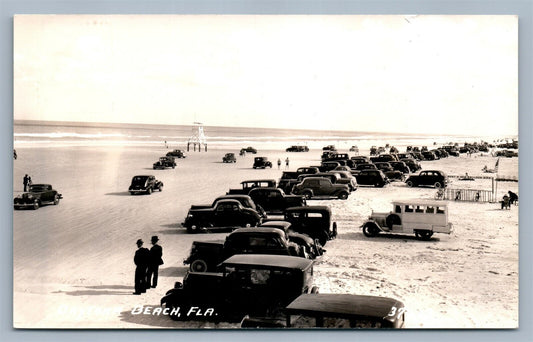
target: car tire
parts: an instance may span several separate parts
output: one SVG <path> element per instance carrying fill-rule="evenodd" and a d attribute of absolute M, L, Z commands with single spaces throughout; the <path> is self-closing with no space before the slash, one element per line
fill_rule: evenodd
<path fill-rule="evenodd" d="M 158 192 L 162 192 L 163 190 L 163 185 L 161 185 L 158 190 L 160 191 Z"/>
<path fill-rule="evenodd" d="M 326 246 L 325 245 L 329 239 L 329 237 L 328 233 L 324 232 L 320 232 L 318 238 L 319 241 L 322 246 Z"/>
<path fill-rule="evenodd" d="M 33 210 L 37 210 L 38 209 L 40 205 L 39 201 L 35 200 L 33 203 L 33 207 L 32 208 Z"/>
<path fill-rule="evenodd" d="M 54 205 L 58 205 L 60 200 L 58 195 L 55 195 L 54 198 L 53 203 Z"/>
<path fill-rule="evenodd" d="M 313 286 L 309 292 L 311 294 L 318 294 L 319 292 L 319 288 L 317 286 Z"/>
<path fill-rule="evenodd" d="M 208 269 L 207 262 L 202 259 L 195 259 L 190 265 L 190 270 L 193 272 L 207 272 Z"/>
<path fill-rule="evenodd" d="M 374 237 L 378 235 L 380 231 L 376 224 L 371 222 L 368 222 L 364 224 L 363 229 L 363 234 L 368 237 Z"/>
<path fill-rule="evenodd" d="M 439 182 L 435 182 L 434 186 L 436 187 L 434 188 L 441 188 L 442 186 L 443 185 Z"/>
<path fill-rule="evenodd" d="M 130 191 L 130 195 L 134 195 L 134 192 L 132 191 Z"/>
<path fill-rule="evenodd" d="M 408 187 L 414 187 L 414 183 L 411 181 L 407 181 L 407 183 L 406 183 Z"/>
<path fill-rule="evenodd" d="M 152 188 L 148 188 L 147 190 L 147 194 L 150 195 L 151 195 L 152 192 Z"/>
<path fill-rule="evenodd" d="M 302 194 L 303 197 L 307 200 L 311 199 L 312 197 L 312 193 L 309 191 L 304 191 Z"/>
<path fill-rule="evenodd" d="M 338 198 L 342 200 L 346 200 L 349 196 L 349 193 L 347 192 L 343 192 L 345 191 L 342 192 L 338 194 Z"/>
<path fill-rule="evenodd" d="M 430 240 L 433 234 L 433 232 L 428 230 L 417 230 L 416 232 L 415 230 L 415 235 L 418 239 L 426 241 Z"/>

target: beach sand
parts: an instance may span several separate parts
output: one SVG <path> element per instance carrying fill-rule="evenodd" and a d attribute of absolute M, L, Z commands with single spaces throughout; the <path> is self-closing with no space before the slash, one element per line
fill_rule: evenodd
<path fill-rule="evenodd" d="M 187 272 L 183 262 L 194 240 L 212 240 L 224 238 L 224 233 L 190 235 L 180 226 L 191 204 L 210 204 L 213 199 L 247 179 L 278 179 L 285 166 L 278 170 L 274 161 L 290 157 L 290 171 L 302 166 L 319 165 L 321 151 L 315 150 L 305 153 L 287 153 L 283 151 L 259 151 L 258 156 L 268 156 L 274 163 L 273 169 L 252 170 L 253 154 L 238 158 L 236 164 L 222 164 L 222 155 L 231 151 L 211 149 L 207 152 L 189 152 L 187 159 L 177 159 L 177 169 L 152 170 L 152 163 L 168 151 L 159 147 L 113 147 L 17 148 L 18 159 L 14 161 L 14 196 L 23 192 L 22 179 L 27 172 L 35 183 L 50 183 L 65 197 L 58 206 L 49 205 L 36 210 L 20 210 L 13 213 L 14 300 L 13 319 L 16 328 L 161 328 L 236 327 L 228 323 L 174 322 L 165 316 L 131 313 L 138 305 L 158 307 L 160 299 Z M 394 297 L 406 303 L 406 328 L 518 328 L 519 279 L 518 274 L 518 206 L 502 211 L 498 203 L 449 202 L 449 218 L 455 229 L 451 235 L 435 234 L 430 241 L 420 241 L 409 235 L 383 235 L 373 238 L 364 237 L 360 227 L 372 211 L 390 211 L 392 199 L 433 199 L 436 190 L 432 188 L 409 188 L 401 182 L 395 182 L 384 188 L 361 187 L 346 200 L 310 200 L 309 204 L 330 205 L 338 226 L 339 237 L 326 245 L 327 253 L 315 266 L 315 282 L 321 293 L 351 293 Z M 159 235 L 165 264 L 160 267 L 158 287 L 141 296 L 133 296 L 135 240 L 142 238 L 148 248 L 151 235 Z M 452 175 L 482 176 L 483 165 L 494 166 L 496 158 L 478 153 L 469 157 L 465 155 L 421 163 L 424 169 L 438 169 Z M 164 190 L 150 195 L 131 196 L 127 191 L 132 175 L 152 174 L 164 183 Z M 487 179 L 466 182 L 450 177 L 450 187 L 491 190 L 492 183 Z M 499 174 L 518 177 L 518 158 L 501 158 Z M 498 199 L 509 190 L 518 192 L 518 182 L 498 182 Z"/>

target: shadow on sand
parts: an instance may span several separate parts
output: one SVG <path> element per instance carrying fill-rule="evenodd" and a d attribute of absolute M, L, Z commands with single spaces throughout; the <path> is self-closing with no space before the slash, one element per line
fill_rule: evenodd
<path fill-rule="evenodd" d="M 59 290 L 51 293 L 63 293 L 67 295 L 76 296 L 99 295 L 131 295 L 134 290 L 134 286 L 112 285 L 103 285 L 99 286 L 76 286 L 87 290 L 65 291 Z"/>
<path fill-rule="evenodd" d="M 104 195 L 120 196 L 131 196 L 131 194 L 127 191 L 123 191 L 125 192 L 117 192 L 107 193 Z"/>
<path fill-rule="evenodd" d="M 387 243 L 391 240 L 402 240 L 406 242 L 409 241 L 414 241 L 422 243 L 436 242 L 441 240 L 433 235 L 431 239 L 426 241 L 418 239 L 415 235 L 390 234 L 389 234 L 382 232 L 378 236 L 374 237 L 367 237 L 362 233 L 352 233 L 338 234 L 337 239 L 351 240 L 358 241 L 373 241 L 377 243 Z"/>
<path fill-rule="evenodd" d="M 160 268 L 159 271 L 159 276 L 164 277 L 184 277 L 188 270 L 188 266 L 183 266 L 181 267 L 170 267 Z"/>

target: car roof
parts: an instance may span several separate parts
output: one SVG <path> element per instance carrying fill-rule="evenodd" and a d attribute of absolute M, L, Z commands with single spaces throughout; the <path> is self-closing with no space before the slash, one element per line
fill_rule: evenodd
<path fill-rule="evenodd" d="M 428 200 L 418 199 L 414 199 L 410 200 L 400 200 L 391 202 L 394 204 L 407 205 L 421 205 L 432 206 L 447 207 L 447 203 L 443 201 Z"/>
<path fill-rule="evenodd" d="M 45 184 L 39 183 L 41 184 L 31 184 L 31 186 L 44 187 L 52 186 L 49 184 Z"/>
<path fill-rule="evenodd" d="M 297 211 L 301 212 L 305 212 L 324 211 L 331 212 L 331 210 L 329 206 L 324 206 L 317 205 L 313 206 L 304 206 L 294 207 L 290 207 L 285 210 L 287 212 Z"/>
<path fill-rule="evenodd" d="M 270 234 L 274 233 L 280 236 L 284 236 L 284 231 L 278 228 L 274 227 L 255 227 L 251 228 L 239 228 L 233 231 L 230 235 L 247 234 L 253 233 L 260 234 Z"/>
<path fill-rule="evenodd" d="M 280 220 L 273 220 L 271 221 L 267 221 L 262 223 L 260 227 L 279 228 L 285 230 L 283 231 L 287 231 L 289 227 L 290 229 L 291 223 L 286 221 Z"/>
<path fill-rule="evenodd" d="M 304 271 L 311 267 L 313 264 L 313 260 L 307 259 L 301 257 L 280 255 L 252 254 L 237 254 L 225 260 L 221 265 L 227 266 L 238 265 L 254 266 L 255 265 L 260 266 L 284 268 L 298 269 Z"/>
<path fill-rule="evenodd" d="M 257 179 L 255 180 L 246 180 L 241 182 L 240 184 L 248 183 L 261 182 L 274 182 L 275 184 L 276 180 L 272 179 Z"/>
<path fill-rule="evenodd" d="M 251 199 L 251 197 L 247 195 L 241 194 L 226 194 L 228 195 L 223 195 L 216 198 L 215 201 L 226 199 L 240 199 L 238 198 L 247 199 Z"/>
<path fill-rule="evenodd" d="M 389 315 L 392 307 L 404 307 L 402 302 L 393 298 L 363 295 L 345 294 L 338 294 L 328 293 L 326 294 L 303 294 L 298 297 L 285 308 L 288 314 L 301 313 L 307 313 L 311 314 L 316 313 L 330 314 L 332 316 L 336 316 L 340 315 L 347 316 L 360 316 L 386 318 L 393 318 Z"/>

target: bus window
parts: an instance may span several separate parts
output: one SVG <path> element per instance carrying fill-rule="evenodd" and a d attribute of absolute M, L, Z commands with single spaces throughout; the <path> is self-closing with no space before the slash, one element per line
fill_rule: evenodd
<path fill-rule="evenodd" d="M 426 213 L 434 213 L 435 211 L 434 207 L 432 206 L 427 206 L 426 211 Z"/>
<path fill-rule="evenodd" d="M 444 208 L 440 207 L 437 207 L 437 214 L 444 214 L 445 211 Z"/>
<path fill-rule="evenodd" d="M 423 213 L 424 211 L 424 207 L 422 206 L 417 206 L 415 212 L 419 213 Z"/>
<path fill-rule="evenodd" d="M 413 206 L 409 205 L 407 205 L 405 206 L 405 210 L 406 214 L 408 211 L 409 213 L 414 211 L 414 210 Z"/>
<path fill-rule="evenodd" d="M 396 205 L 395 208 L 395 213 L 401 213 L 401 206 L 400 205 Z"/>

